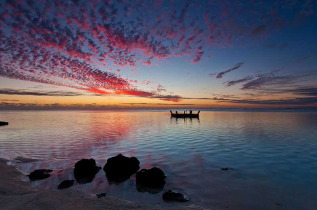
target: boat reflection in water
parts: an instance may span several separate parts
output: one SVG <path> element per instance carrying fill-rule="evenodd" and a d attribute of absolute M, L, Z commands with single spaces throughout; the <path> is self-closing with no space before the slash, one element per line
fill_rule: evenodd
<path fill-rule="evenodd" d="M 187 111 L 185 111 L 182 113 L 178 113 L 177 110 L 174 114 L 170 109 L 171 117 L 178 118 L 198 118 L 199 120 L 199 115 L 200 111 L 199 111 L 195 114 L 194 114 L 191 109 L 188 114 Z"/>

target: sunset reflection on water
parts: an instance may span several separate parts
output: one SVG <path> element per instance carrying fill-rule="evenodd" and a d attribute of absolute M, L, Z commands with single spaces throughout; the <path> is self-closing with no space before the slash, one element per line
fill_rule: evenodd
<path fill-rule="evenodd" d="M 99 166 L 103 167 L 107 159 L 120 153 L 126 156 L 134 156 L 140 159 L 140 168 L 149 168 L 155 166 L 162 168 L 167 175 L 167 181 L 164 190 L 176 189 L 189 195 L 192 199 L 192 203 L 208 207 L 215 206 L 224 207 L 228 205 L 235 207 L 252 208 L 261 204 L 264 208 L 273 208 L 276 202 L 282 203 L 286 208 L 293 206 L 313 206 L 317 190 L 313 187 L 316 183 L 317 169 L 317 145 L 316 138 L 317 122 L 316 113 L 248 112 L 202 112 L 199 120 L 195 119 L 171 119 L 168 112 L 130 111 L 43 111 L 38 112 L 28 111 L 24 112 L 0 112 L 0 117 L 10 122 L 9 126 L 1 127 L 0 145 L 1 157 L 12 159 L 19 156 L 38 160 L 26 163 L 10 162 L 26 173 L 39 168 L 50 168 L 55 170 L 49 179 L 32 183 L 36 187 L 43 189 L 55 189 L 60 182 L 66 179 L 73 179 L 73 165 L 82 158 L 94 158 Z M 73 188 L 92 193 L 100 193 L 105 192 L 123 199 L 155 204 L 159 203 L 166 205 L 161 199 L 161 193 L 157 194 L 141 193 L 136 190 L 134 175 L 124 183 L 109 185 L 103 170 L 100 170 L 92 183 L 82 185 L 76 184 Z M 233 168 L 228 171 L 221 171 L 223 167 Z M 291 200 L 295 195 L 299 199 Z"/>

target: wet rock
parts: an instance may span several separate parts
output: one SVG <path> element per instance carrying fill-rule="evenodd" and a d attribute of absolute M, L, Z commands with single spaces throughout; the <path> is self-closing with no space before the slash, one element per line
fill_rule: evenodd
<path fill-rule="evenodd" d="M 106 197 L 106 193 L 99 193 L 101 194 L 96 194 L 97 198 L 99 198 Z"/>
<path fill-rule="evenodd" d="M 233 168 L 229 168 L 225 167 L 220 169 L 224 171 L 233 170 Z"/>
<path fill-rule="evenodd" d="M 161 191 L 164 187 L 165 183 L 165 179 L 166 177 L 163 171 L 160 169 L 156 167 L 154 167 L 150 169 L 143 169 L 137 172 L 136 177 L 136 182 L 137 190 L 141 192 L 157 193 Z"/>
<path fill-rule="evenodd" d="M 0 121 L 0 126 L 4 126 L 10 124 L 8 122 Z"/>
<path fill-rule="evenodd" d="M 62 181 L 58 186 L 58 189 L 64 189 L 69 188 L 74 185 L 75 180 L 66 180 Z"/>
<path fill-rule="evenodd" d="M 163 197 L 163 200 L 167 201 L 171 201 L 184 202 L 189 201 L 189 198 L 188 198 L 182 194 L 177 192 L 171 191 L 173 190 L 168 190 L 168 191 L 164 193 L 162 197 Z"/>
<path fill-rule="evenodd" d="M 75 164 L 74 175 L 76 180 L 79 184 L 83 184 L 92 182 L 92 181 L 101 168 L 101 167 L 96 166 L 96 163 L 94 159 L 82 159 Z"/>
<path fill-rule="evenodd" d="M 110 184 L 111 183 L 120 183 L 130 178 L 130 176 L 138 171 L 140 167 L 139 166 L 140 163 L 138 159 L 134 157 L 126 157 L 121 154 L 117 155 L 117 156 L 109 158 L 103 169 L 106 173 L 106 176 Z"/>
<path fill-rule="evenodd" d="M 35 170 L 28 175 L 29 179 L 32 181 L 40 180 L 45 179 L 49 177 L 50 177 L 50 173 L 54 170 L 46 169 L 39 169 Z"/>

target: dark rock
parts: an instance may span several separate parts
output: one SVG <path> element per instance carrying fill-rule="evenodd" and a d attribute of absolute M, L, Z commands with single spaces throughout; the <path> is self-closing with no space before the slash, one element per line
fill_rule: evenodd
<path fill-rule="evenodd" d="M 103 169 L 106 173 L 107 178 L 110 184 L 111 183 L 119 183 L 125 181 L 130 178 L 130 176 L 138 171 L 140 167 L 139 166 L 140 163 L 138 159 L 134 157 L 126 157 L 121 154 L 118 155 L 110 158 L 109 158 Z"/>
<path fill-rule="evenodd" d="M 137 190 L 141 192 L 157 193 L 161 191 L 164 187 L 165 183 L 165 179 L 166 177 L 163 171 L 160 169 L 156 167 L 154 167 L 150 169 L 143 169 L 137 172 L 136 177 L 136 182 Z"/>
<path fill-rule="evenodd" d="M 58 189 L 64 189 L 69 188 L 74 185 L 75 180 L 66 180 L 62 181 L 58 186 Z"/>
<path fill-rule="evenodd" d="M 10 124 L 7 122 L 0 121 L 0 126 L 4 126 Z"/>
<path fill-rule="evenodd" d="M 163 197 L 163 200 L 168 201 L 173 201 L 184 202 L 189 201 L 189 198 L 188 198 L 182 194 L 177 192 L 171 191 L 173 190 L 168 190 L 168 191 L 164 193 L 162 197 Z"/>
<path fill-rule="evenodd" d="M 106 197 L 106 193 L 101 193 L 96 195 L 98 199 L 99 198 Z"/>
<path fill-rule="evenodd" d="M 221 170 L 225 171 L 232 170 L 234 169 L 230 168 L 224 167 L 226 168 L 221 168 Z"/>
<path fill-rule="evenodd" d="M 28 175 L 30 180 L 33 181 L 45 179 L 49 177 L 50 177 L 50 172 L 54 171 L 53 170 L 47 169 L 39 169 L 35 170 Z"/>
<path fill-rule="evenodd" d="M 101 168 L 101 167 L 96 166 L 96 163 L 94 159 L 82 159 L 75 164 L 74 175 L 76 180 L 79 184 L 83 184 L 92 182 L 92 181 Z"/>

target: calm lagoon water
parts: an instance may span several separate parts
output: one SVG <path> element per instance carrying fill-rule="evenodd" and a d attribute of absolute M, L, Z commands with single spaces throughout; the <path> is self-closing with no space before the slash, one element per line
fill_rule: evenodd
<path fill-rule="evenodd" d="M 54 189 L 63 179 L 73 179 L 72 170 L 75 162 L 83 158 L 95 158 L 99 166 L 103 167 L 107 159 L 120 153 L 129 156 L 135 156 L 140 160 L 142 169 L 157 166 L 163 169 L 167 175 L 167 181 L 164 190 L 175 189 L 190 196 L 192 204 L 213 208 L 246 209 L 317 209 L 317 113 L 297 112 L 202 112 L 199 120 L 181 120 L 171 119 L 168 112 L 130 111 L 32 111 L 5 112 L 1 111 L 0 120 L 10 121 L 9 126 L 0 127 L 0 157 L 11 159 L 11 163 L 26 173 L 39 168 L 54 168 L 53 176 L 43 181 L 33 182 L 34 186 L 40 189 Z M 152 204 L 171 205 L 163 202 L 161 198 L 162 192 L 155 194 L 137 192 L 134 175 L 127 181 L 117 185 L 109 184 L 102 169 L 91 183 L 82 185 L 76 184 L 74 188 L 91 193 L 99 193 L 104 192 L 124 199 Z M 12 159 L 17 157 L 22 157 L 36 159 L 37 161 L 20 163 Z M 232 170 L 222 171 L 223 167 L 232 168 Z"/>

